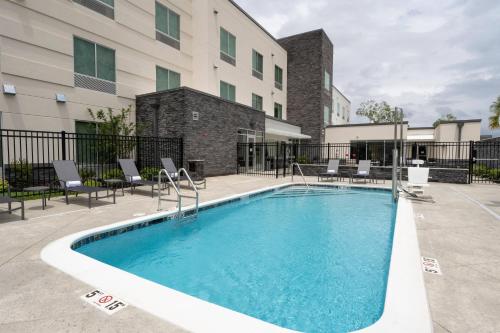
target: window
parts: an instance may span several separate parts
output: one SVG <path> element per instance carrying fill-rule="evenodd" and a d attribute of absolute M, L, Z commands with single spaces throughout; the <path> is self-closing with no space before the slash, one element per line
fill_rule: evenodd
<path fill-rule="evenodd" d="M 261 96 L 254 94 L 252 94 L 252 107 L 258 110 L 262 111 L 263 109 L 263 99 Z"/>
<path fill-rule="evenodd" d="M 225 61 L 233 65 L 237 64 L 236 63 L 236 37 L 224 29 L 220 27 L 220 58 Z"/>
<path fill-rule="evenodd" d="M 232 101 L 235 102 L 235 86 L 230 84 L 223 81 L 220 81 L 220 97 L 226 100 Z"/>
<path fill-rule="evenodd" d="M 105 80 L 115 82 L 115 51 L 97 44 L 75 37 L 74 38 L 74 71 L 77 73 Z"/>
<path fill-rule="evenodd" d="M 75 0 L 73 1 L 92 10 L 108 17 L 112 19 L 114 19 L 114 0 Z"/>
<path fill-rule="evenodd" d="M 324 108 L 324 124 L 325 126 L 330 125 L 330 117 L 331 111 L 330 107 L 325 105 Z"/>
<path fill-rule="evenodd" d="M 282 105 L 278 103 L 274 103 L 274 117 L 278 119 L 282 119 Z"/>
<path fill-rule="evenodd" d="M 163 67 L 156 66 L 156 91 L 160 91 L 165 90 L 172 89 L 180 87 L 180 74 L 176 72 L 162 68 Z"/>
<path fill-rule="evenodd" d="M 169 45 L 177 49 L 180 49 L 180 17 L 178 14 L 157 2 L 156 1 L 155 15 L 156 35 L 156 39 Z"/>
<path fill-rule="evenodd" d="M 98 91 L 114 94 L 116 93 L 115 60 L 115 51 L 105 47 L 74 36 L 74 74 L 75 86 Z"/>
<path fill-rule="evenodd" d="M 283 76 L 283 71 L 279 66 L 275 65 L 275 87 L 278 89 L 282 90 Z"/>
<path fill-rule="evenodd" d="M 330 91 L 331 82 L 330 81 L 330 74 L 326 71 L 325 70 L 324 78 L 325 82 L 324 80 L 324 86 L 325 90 Z"/>
<path fill-rule="evenodd" d="M 94 135 L 97 134 L 97 124 L 92 122 L 79 121 L 75 121 L 76 143 L 76 158 L 77 162 L 95 162 L 97 153 L 97 140 L 92 140 L 95 138 Z"/>
<path fill-rule="evenodd" d="M 252 50 L 252 74 L 253 76 L 262 80 L 263 78 L 263 57 L 261 54 L 254 50 Z"/>

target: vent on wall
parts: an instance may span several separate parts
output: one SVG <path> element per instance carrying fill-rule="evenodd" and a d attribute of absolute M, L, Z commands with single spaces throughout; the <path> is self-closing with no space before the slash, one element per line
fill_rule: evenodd
<path fill-rule="evenodd" d="M 156 33 L 156 39 L 166 44 L 179 50 L 180 50 L 180 42 L 162 33 L 157 30 Z"/>
<path fill-rule="evenodd" d="M 261 80 L 263 79 L 263 74 L 255 70 L 252 70 L 252 75 L 257 78 Z"/>
<path fill-rule="evenodd" d="M 228 55 L 222 52 L 220 52 L 220 59 L 234 66 L 236 65 L 236 60 Z"/>
<path fill-rule="evenodd" d="M 116 94 L 116 83 L 114 82 L 103 80 L 96 78 L 76 73 L 74 73 L 74 81 L 75 87 L 78 87 L 98 91 L 107 93 L 112 94 Z"/>
<path fill-rule="evenodd" d="M 101 1 L 97 0 L 73 0 L 74 2 L 82 5 L 88 8 L 108 17 L 112 19 L 114 19 L 114 10 L 113 6 L 111 6 Z"/>

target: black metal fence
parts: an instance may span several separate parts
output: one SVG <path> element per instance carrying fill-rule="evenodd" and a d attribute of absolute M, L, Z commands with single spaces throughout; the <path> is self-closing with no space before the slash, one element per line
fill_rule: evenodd
<path fill-rule="evenodd" d="M 53 184 L 56 179 L 56 175 L 52 165 L 52 160 L 74 160 L 83 180 L 92 185 L 96 185 L 99 179 L 120 178 L 122 173 L 118 163 L 118 158 L 129 158 L 134 159 L 142 176 L 149 179 L 161 168 L 160 157 L 171 157 L 175 164 L 179 167 L 183 165 L 183 139 L 177 138 L 126 136 L 119 136 L 57 132 L 13 130 L 0 130 L 0 162 L 2 167 L 0 179 L 0 189 L 4 195 L 9 189 L 11 196 L 16 197 L 29 195 L 22 190 L 27 187 Z"/>
<path fill-rule="evenodd" d="M 388 167 L 392 166 L 393 141 L 357 141 L 349 143 L 325 144 L 256 143 L 239 143 L 237 147 L 238 164 L 237 173 L 242 174 L 253 174 L 277 177 L 285 176 L 290 172 L 289 167 L 291 163 L 296 162 L 300 164 L 326 165 L 330 159 L 340 159 L 340 165 L 351 166 L 357 166 L 360 160 L 371 160 L 373 166 Z M 500 141 L 460 142 L 416 142 L 404 141 L 401 149 L 399 141 L 395 146 L 400 152 L 399 162 L 405 167 L 412 166 L 414 160 L 422 160 L 425 166 L 430 168 L 463 169 L 469 170 L 470 178 L 469 182 L 493 182 L 499 180 L 500 168 L 499 162 L 500 154 Z"/>
<path fill-rule="evenodd" d="M 500 183 L 500 138 L 493 139 L 476 142 L 474 144 L 474 149 L 472 154 L 473 166 L 470 175 L 470 182 L 475 183 Z"/>

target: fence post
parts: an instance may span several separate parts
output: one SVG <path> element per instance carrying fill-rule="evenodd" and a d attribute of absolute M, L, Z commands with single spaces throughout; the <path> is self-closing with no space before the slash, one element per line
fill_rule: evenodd
<path fill-rule="evenodd" d="M 287 177 L 286 176 L 286 169 L 287 165 L 286 161 L 287 149 L 287 143 L 283 143 L 283 178 Z"/>
<path fill-rule="evenodd" d="M 276 180 L 279 176 L 279 171 L 278 164 L 279 156 L 278 158 L 279 152 L 279 144 L 280 143 L 276 142 L 276 147 L 275 160 L 276 176 Z"/>
<path fill-rule="evenodd" d="M 66 133 L 65 131 L 61 131 L 61 142 L 62 156 L 62 160 L 66 160 Z"/>
<path fill-rule="evenodd" d="M 328 153 L 327 151 L 328 160 L 329 162 L 330 158 L 330 143 L 328 143 L 327 145 Z"/>
<path fill-rule="evenodd" d="M 470 140 L 472 141 L 469 141 L 469 180 L 468 178 L 469 182 L 467 183 L 471 184 L 472 183 L 473 173 L 473 166 L 474 162 L 473 155 L 474 145 L 474 141 Z"/>

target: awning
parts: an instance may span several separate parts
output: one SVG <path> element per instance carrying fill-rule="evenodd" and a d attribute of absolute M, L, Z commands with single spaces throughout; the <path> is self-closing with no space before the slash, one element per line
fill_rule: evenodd
<path fill-rule="evenodd" d="M 265 133 L 268 134 L 281 136 L 294 139 L 311 139 L 311 136 L 299 133 L 292 132 L 281 130 L 274 129 L 270 128 L 271 129 L 266 129 Z"/>
<path fill-rule="evenodd" d="M 414 135 L 407 135 L 407 141 L 433 141 L 434 139 L 434 135 L 432 134 L 416 134 Z"/>

